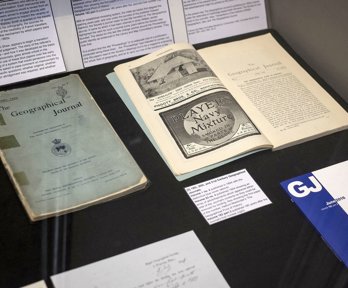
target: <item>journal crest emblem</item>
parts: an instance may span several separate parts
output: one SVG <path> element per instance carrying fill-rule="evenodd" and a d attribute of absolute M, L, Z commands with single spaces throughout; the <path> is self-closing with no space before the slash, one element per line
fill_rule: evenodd
<path fill-rule="evenodd" d="M 68 85 L 68 83 L 63 83 L 63 84 L 55 86 L 52 87 L 53 92 L 54 90 L 55 95 L 59 97 L 59 99 L 64 100 L 66 97 L 69 98 L 68 93 L 69 95 L 67 88 L 64 87 Z"/>
<path fill-rule="evenodd" d="M 55 139 L 51 142 L 54 144 L 52 148 L 51 147 L 51 152 L 56 156 L 62 157 L 60 156 L 66 156 L 70 154 L 71 152 L 71 148 L 69 144 L 63 143 L 62 144 L 61 139 Z"/>
<path fill-rule="evenodd" d="M 64 99 L 68 92 L 67 91 L 63 86 L 58 86 L 57 90 L 56 91 L 56 95 L 60 96 L 63 100 Z"/>

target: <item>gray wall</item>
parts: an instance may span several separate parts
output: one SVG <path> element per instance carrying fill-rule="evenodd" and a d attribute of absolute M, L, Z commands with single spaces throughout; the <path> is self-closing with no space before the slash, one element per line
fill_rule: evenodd
<path fill-rule="evenodd" d="M 271 28 L 275 29 L 300 56 L 330 85 L 348 102 L 348 0 L 269 0 Z"/>

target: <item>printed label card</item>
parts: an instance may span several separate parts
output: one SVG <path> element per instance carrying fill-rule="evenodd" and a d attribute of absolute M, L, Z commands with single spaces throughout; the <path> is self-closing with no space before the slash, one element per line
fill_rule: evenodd
<path fill-rule="evenodd" d="M 247 171 L 248 170 L 244 169 L 239 171 L 216 178 L 185 188 L 186 191 L 201 213 L 210 225 L 235 216 L 239 215 L 266 205 L 271 204 L 271 202 Z"/>

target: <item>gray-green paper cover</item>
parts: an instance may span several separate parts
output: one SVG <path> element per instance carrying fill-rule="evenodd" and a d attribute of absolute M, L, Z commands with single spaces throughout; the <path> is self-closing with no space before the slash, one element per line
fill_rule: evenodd
<path fill-rule="evenodd" d="M 90 205 L 110 198 L 114 198 L 143 187 L 147 181 L 142 172 L 109 123 L 77 75 L 69 76 L 31 87 L 0 93 L 0 112 L 6 125 L 0 125 L 0 139 L 7 139 L 1 152 L 2 159 L 16 187 L 20 197 L 32 220 L 43 218 L 51 215 L 64 213 Z"/>

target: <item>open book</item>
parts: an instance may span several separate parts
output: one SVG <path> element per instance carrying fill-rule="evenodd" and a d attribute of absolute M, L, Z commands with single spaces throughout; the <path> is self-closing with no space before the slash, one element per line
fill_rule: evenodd
<path fill-rule="evenodd" d="M 175 44 L 139 59 L 115 67 L 115 73 L 108 75 L 110 81 L 150 138 L 174 174 L 180 180 L 247 154 L 263 149 L 279 149 L 328 134 L 348 127 L 348 114 L 334 100 L 277 42 L 270 33 L 243 40 L 214 46 L 196 51 L 190 44 Z"/>
<path fill-rule="evenodd" d="M 80 79 L 77 75 L 72 75 L 34 86 L 0 93 L 0 155 L 7 171 L 29 216 L 32 221 L 77 210 L 93 204 L 122 196 L 145 187 L 147 180 L 138 166 L 109 123 Z"/>

